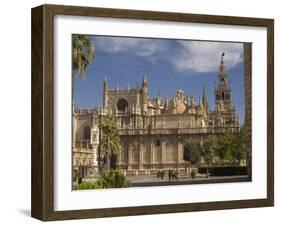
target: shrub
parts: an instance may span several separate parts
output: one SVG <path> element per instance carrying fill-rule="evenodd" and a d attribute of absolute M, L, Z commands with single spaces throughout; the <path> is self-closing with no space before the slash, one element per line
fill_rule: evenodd
<path fill-rule="evenodd" d="M 178 179 L 179 173 L 177 170 L 174 170 L 172 173 L 172 177 L 176 179 Z"/>
<path fill-rule="evenodd" d="M 157 178 L 159 178 L 164 179 L 165 173 L 165 171 L 163 170 L 158 170 L 156 176 L 157 174 Z"/>
<path fill-rule="evenodd" d="M 157 174 L 157 178 L 160 178 L 161 172 L 162 171 L 158 170 L 156 176 Z"/>
<path fill-rule="evenodd" d="M 192 170 L 190 174 L 192 179 L 194 179 L 196 175 L 196 174 L 195 170 Z"/>
<path fill-rule="evenodd" d="M 98 178 L 96 182 L 95 181 L 96 188 L 119 188 L 130 187 L 131 185 L 131 183 L 121 172 L 117 171 L 106 171 L 99 177 Z"/>
<path fill-rule="evenodd" d="M 94 189 L 107 188 L 119 188 L 130 187 L 131 185 L 131 183 L 121 172 L 117 171 L 106 171 L 100 176 L 99 176 L 95 182 L 90 182 L 85 181 L 80 184 L 74 185 L 74 190 Z"/>
<path fill-rule="evenodd" d="M 95 183 L 86 181 L 83 181 L 82 183 L 74 185 L 74 190 L 81 190 L 90 189 L 94 189 L 95 187 Z"/>

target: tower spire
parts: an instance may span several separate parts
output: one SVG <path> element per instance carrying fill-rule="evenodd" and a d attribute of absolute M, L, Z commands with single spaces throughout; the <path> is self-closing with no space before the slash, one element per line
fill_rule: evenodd
<path fill-rule="evenodd" d="M 205 85 L 203 85 L 203 90 L 202 97 L 202 101 L 204 106 L 207 107 L 208 105 L 206 94 L 205 89 Z"/>
<path fill-rule="evenodd" d="M 223 84 L 226 85 L 228 84 L 227 75 L 226 68 L 224 64 L 224 58 L 225 54 L 224 51 L 221 55 L 221 60 L 219 70 L 219 76 L 218 74 L 219 80 L 219 84 Z"/>
<path fill-rule="evenodd" d="M 224 51 L 221 55 L 221 60 L 220 64 L 219 73 L 221 75 L 225 75 L 225 77 L 227 73 L 226 72 L 226 68 L 224 64 L 224 58 L 225 54 Z"/>
<path fill-rule="evenodd" d="M 104 83 L 104 89 L 107 89 L 108 88 L 108 84 L 106 76 L 105 75 L 104 80 L 103 85 Z"/>
<path fill-rule="evenodd" d="M 142 102 L 142 114 L 147 114 L 147 110 L 148 98 L 148 91 L 147 76 L 145 72 L 142 84 L 141 94 Z"/>
<path fill-rule="evenodd" d="M 145 72 L 143 79 L 142 87 L 143 85 L 143 87 L 147 87 L 147 74 Z"/>
<path fill-rule="evenodd" d="M 205 85 L 203 85 L 203 90 L 202 95 L 203 101 L 206 97 L 205 92 Z"/>
<path fill-rule="evenodd" d="M 106 114 L 108 102 L 108 84 L 107 79 L 108 78 L 104 77 L 103 88 L 104 88 L 103 93 L 103 112 L 105 112 Z"/>
<path fill-rule="evenodd" d="M 225 63 L 224 62 L 223 59 L 225 54 L 224 51 L 221 55 L 221 64 Z"/>

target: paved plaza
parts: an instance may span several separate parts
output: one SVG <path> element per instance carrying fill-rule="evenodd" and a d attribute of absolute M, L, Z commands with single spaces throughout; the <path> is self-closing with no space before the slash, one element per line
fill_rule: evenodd
<path fill-rule="evenodd" d="M 193 180 L 189 175 L 184 175 L 180 176 L 178 179 L 171 179 L 169 182 L 169 178 L 170 177 L 166 176 L 162 179 L 156 177 L 156 175 L 147 175 L 131 176 L 127 176 L 127 177 L 131 182 L 133 187 L 157 186 L 177 185 L 198 184 L 219 183 L 240 182 L 244 182 L 249 181 L 249 179 L 247 175 L 235 176 L 211 176 L 207 178 L 205 174 L 199 174 L 201 175 L 197 175 Z M 94 183 L 95 179 L 85 179 L 85 181 L 90 181 Z"/>

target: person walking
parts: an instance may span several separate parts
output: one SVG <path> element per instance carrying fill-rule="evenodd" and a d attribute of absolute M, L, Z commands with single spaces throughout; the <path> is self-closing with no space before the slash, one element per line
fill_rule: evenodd
<path fill-rule="evenodd" d="M 169 181 L 170 184 L 172 176 L 172 171 L 173 170 L 169 169 L 168 173 Z"/>

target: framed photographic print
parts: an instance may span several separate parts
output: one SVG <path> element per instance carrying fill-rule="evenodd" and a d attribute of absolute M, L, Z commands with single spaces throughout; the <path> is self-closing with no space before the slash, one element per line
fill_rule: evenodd
<path fill-rule="evenodd" d="M 45 221 L 54 220 L 107 217 L 133 215 L 272 206 L 274 202 L 274 42 L 274 24 L 273 19 L 248 18 L 145 11 L 51 5 L 43 5 L 32 9 L 32 216 Z"/>

